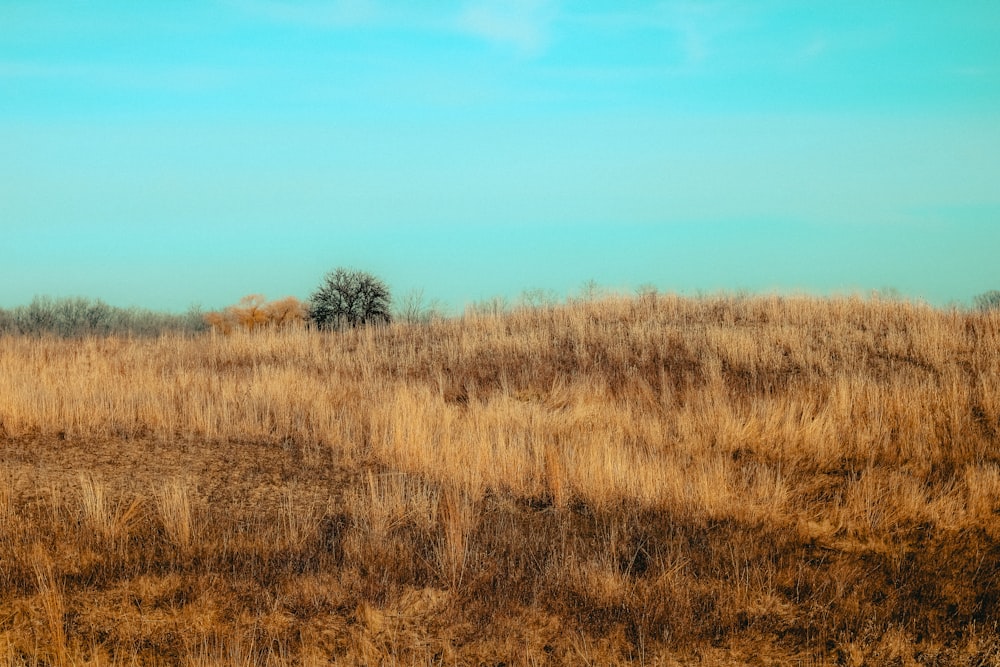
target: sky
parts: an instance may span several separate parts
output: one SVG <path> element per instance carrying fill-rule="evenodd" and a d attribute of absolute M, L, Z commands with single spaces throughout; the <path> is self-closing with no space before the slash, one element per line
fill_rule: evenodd
<path fill-rule="evenodd" d="M 944 306 L 1000 286 L 1000 2 L 759 0 L 755 2 L 478 0 L 310 0 L 100 1 L 1 0 L 0 5 L 0 308 L 25 304 L 35 295 L 96 297 L 114 305 L 181 311 L 194 304 L 217 309 L 251 293 L 308 298 L 326 272 L 342 265 L 382 276 L 397 298 L 416 290 L 452 309 L 500 295 L 512 301 L 529 288 L 571 297 L 588 280 L 619 293 L 650 285 L 678 294 L 736 290 L 836 294 L 888 289 Z"/>

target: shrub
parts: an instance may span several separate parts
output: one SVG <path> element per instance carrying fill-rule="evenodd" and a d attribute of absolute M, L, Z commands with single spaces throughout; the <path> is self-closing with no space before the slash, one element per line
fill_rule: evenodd
<path fill-rule="evenodd" d="M 305 304 L 295 297 L 289 296 L 264 305 L 264 309 L 269 323 L 276 326 L 280 326 L 295 325 L 304 323 L 309 315 Z"/>
<path fill-rule="evenodd" d="M 238 328 L 251 330 L 263 327 L 282 327 L 305 323 L 307 313 L 305 304 L 291 296 L 268 303 L 265 297 L 259 294 L 252 294 L 243 297 L 239 302 L 220 311 L 212 311 L 204 315 L 204 322 L 210 327 L 218 332 L 227 334 Z"/>
<path fill-rule="evenodd" d="M 1000 309 L 1000 290 L 992 290 L 976 295 L 973 300 L 974 306 L 979 311 L 986 311 L 996 309 Z"/>

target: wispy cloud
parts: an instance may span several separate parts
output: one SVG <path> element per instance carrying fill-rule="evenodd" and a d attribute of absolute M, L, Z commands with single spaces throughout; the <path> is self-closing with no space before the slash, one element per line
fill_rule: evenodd
<path fill-rule="evenodd" d="M 239 75 L 236 71 L 227 68 L 204 65 L 144 65 L 86 63 L 48 63 L 25 61 L 0 61 L 0 79 L 46 79 L 56 81 L 75 81 L 97 86 L 139 89 L 154 89 L 183 93 L 214 89 L 235 80 Z"/>
<path fill-rule="evenodd" d="M 811 60 L 820 56 L 827 52 L 830 48 L 830 41 L 825 37 L 816 37 L 809 42 L 799 53 L 800 58 L 807 60 Z"/>
<path fill-rule="evenodd" d="M 459 32 L 481 38 L 490 42 L 511 47 L 522 56 L 533 56 L 542 53 L 550 42 L 550 27 L 557 14 L 554 4 L 543 0 L 476 0 L 462 7 L 453 25 Z"/>
<path fill-rule="evenodd" d="M 225 0 L 226 5 L 241 12 L 270 21 L 316 27 L 348 27 L 376 23 L 385 16 L 375 0 L 344 0 L 324 1 L 312 0 L 304 2 L 287 2 L 279 0 Z"/>
<path fill-rule="evenodd" d="M 343 29 L 360 27 L 400 29 L 429 34 L 456 34 L 475 38 L 510 49 L 523 56 L 535 56 L 545 51 L 551 41 L 551 27 L 558 13 L 553 0 L 467 0 L 436 3 L 422 7 L 369 0 L 348 0 L 293 2 L 282 0 L 223 0 L 225 6 L 261 20 L 324 29 Z"/>
<path fill-rule="evenodd" d="M 600 11 L 580 10 L 568 11 L 560 17 L 562 21 L 593 33 L 626 38 L 631 33 L 656 31 L 661 34 L 665 52 L 676 54 L 670 68 L 674 73 L 695 71 L 713 59 L 720 49 L 720 44 L 734 33 L 744 29 L 748 21 L 747 10 L 740 5 L 734 5 L 727 2 L 693 2 L 683 0 L 658 3 L 638 9 L 629 8 Z"/>
<path fill-rule="evenodd" d="M 19 78 L 43 78 L 61 76 L 65 76 L 71 68 L 64 66 L 58 66 L 46 65 L 29 62 L 5 61 L 0 61 L 0 78 L 6 78 L 10 79 Z"/>
<path fill-rule="evenodd" d="M 708 4 L 677 3 L 666 7 L 661 18 L 661 26 L 675 35 L 682 57 L 682 66 L 694 67 L 703 63 L 712 55 L 714 48 L 714 41 L 725 28 L 718 14 L 718 9 Z"/>
<path fill-rule="evenodd" d="M 977 65 L 972 65 L 968 66 L 962 66 L 954 67 L 947 71 L 954 75 L 963 78 L 976 79 L 986 78 L 993 75 L 996 71 L 988 67 Z"/>

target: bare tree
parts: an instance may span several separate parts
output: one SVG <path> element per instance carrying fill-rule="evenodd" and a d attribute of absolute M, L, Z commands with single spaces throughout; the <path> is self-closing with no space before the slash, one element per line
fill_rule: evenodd
<path fill-rule="evenodd" d="M 426 324 L 434 320 L 445 317 L 445 308 L 436 298 L 429 301 L 425 299 L 423 289 L 415 288 L 403 295 L 395 309 L 394 320 L 413 324 Z"/>
<path fill-rule="evenodd" d="M 548 308 L 553 306 L 559 301 L 559 296 L 554 290 L 541 288 L 533 288 L 523 290 L 519 299 L 519 305 L 526 308 Z"/>
<path fill-rule="evenodd" d="M 338 268 L 326 275 L 322 283 L 310 298 L 308 310 L 310 319 L 321 329 L 338 329 L 344 327 L 354 327 L 391 321 L 391 298 L 389 288 L 382 280 L 367 272 Z"/>

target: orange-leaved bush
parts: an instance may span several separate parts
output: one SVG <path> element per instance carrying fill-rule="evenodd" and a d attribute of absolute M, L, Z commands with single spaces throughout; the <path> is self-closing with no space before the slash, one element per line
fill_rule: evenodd
<path fill-rule="evenodd" d="M 270 302 L 262 294 L 253 294 L 242 297 L 239 302 L 220 311 L 213 311 L 205 314 L 205 321 L 216 332 L 227 334 L 237 329 L 253 330 L 264 327 L 283 327 L 301 325 L 307 321 L 307 311 L 305 305 L 297 298 L 290 296 Z"/>

